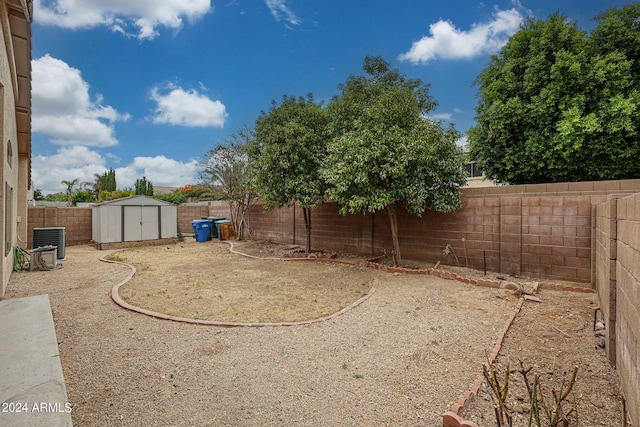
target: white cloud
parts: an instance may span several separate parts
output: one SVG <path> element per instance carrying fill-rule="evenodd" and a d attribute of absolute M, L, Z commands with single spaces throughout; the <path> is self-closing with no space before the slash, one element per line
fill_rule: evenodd
<path fill-rule="evenodd" d="M 40 24 L 49 24 L 71 29 L 88 28 L 104 25 L 117 32 L 143 40 L 152 39 L 158 35 L 157 27 L 161 26 L 174 30 L 178 30 L 182 27 L 184 18 L 191 21 L 200 18 L 212 10 L 211 0 L 34 0 L 35 15 Z"/>
<path fill-rule="evenodd" d="M 32 128 L 34 132 L 39 132 L 49 135 L 54 143 L 65 145 L 112 146 L 118 143 L 114 135 L 114 122 L 121 120 L 128 120 L 129 115 L 118 113 L 113 107 L 101 105 L 102 96 L 98 94 L 95 100 L 90 100 L 89 85 L 83 79 L 79 70 L 71 67 L 63 61 L 47 55 L 32 61 Z"/>
<path fill-rule="evenodd" d="M 104 158 L 98 153 L 83 146 L 73 146 L 71 147 L 61 147 L 56 154 L 50 156 L 36 155 L 32 157 L 32 178 L 35 188 L 39 189 L 45 194 L 60 192 L 65 190 L 66 186 L 61 183 L 62 180 L 70 181 L 78 178 L 79 184 L 85 182 L 95 182 L 94 175 L 96 173 L 101 174 L 106 170 Z"/>
<path fill-rule="evenodd" d="M 452 118 L 452 114 L 450 113 L 437 113 L 439 114 L 434 114 L 430 115 L 431 118 L 435 120 L 439 120 L 450 121 Z"/>
<path fill-rule="evenodd" d="M 462 137 L 457 140 L 456 139 L 456 144 L 461 147 L 464 148 L 466 148 L 468 144 L 468 137 L 465 135 L 462 136 Z"/>
<path fill-rule="evenodd" d="M 225 105 L 221 102 L 217 100 L 212 100 L 193 89 L 187 90 L 172 85 L 168 85 L 168 90 L 156 87 L 151 90 L 150 98 L 158 104 L 151 120 L 155 123 L 177 125 L 192 127 L 223 127 L 227 116 Z"/>
<path fill-rule="evenodd" d="M 196 160 L 192 160 L 186 163 L 167 158 L 163 155 L 152 157 L 135 157 L 133 163 L 125 167 L 115 169 L 118 187 L 133 187 L 136 180 L 145 177 L 155 186 L 161 186 L 180 187 L 189 184 L 195 183 L 199 164 Z"/>
<path fill-rule="evenodd" d="M 535 16 L 532 10 L 523 6 L 520 0 L 511 0 L 511 3 L 518 9 L 524 12 L 526 15 L 531 16 Z"/>
<path fill-rule="evenodd" d="M 290 10 L 286 4 L 286 0 L 265 0 L 265 3 L 270 10 L 275 19 L 279 21 L 283 19 L 288 23 L 294 25 L 299 25 L 303 22 L 297 15 Z"/>
<path fill-rule="evenodd" d="M 95 183 L 94 175 L 104 173 L 107 169 L 105 157 L 109 157 L 109 154 L 103 155 L 84 146 L 74 146 L 72 147 L 62 147 L 54 154 L 49 156 L 37 155 L 32 157 L 32 176 L 34 187 L 47 194 L 65 191 L 66 187 L 60 181 L 65 180 L 69 181 L 78 178 L 79 185 L 84 182 Z M 197 182 L 198 162 L 194 160 L 182 162 L 161 156 L 154 157 L 136 157 L 130 165 L 115 169 L 118 189 L 132 188 L 136 180 L 145 176 L 153 185 L 179 187 Z"/>
<path fill-rule="evenodd" d="M 496 53 L 518 29 L 523 20 L 522 14 L 516 8 L 505 11 L 498 10 L 490 22 L 473 24 L 470 30 L 464 31 L 458 29 L 449 21 L 442 20 L 430 25 L 429 31 L 431 35 L 414 42 L 409 51 L 400 55 L 398 59 L 402 61 L 407 60 L 415 64 L 424 63 L 437 58 L 446 59 L 469 59 L 480 55 Z"/>

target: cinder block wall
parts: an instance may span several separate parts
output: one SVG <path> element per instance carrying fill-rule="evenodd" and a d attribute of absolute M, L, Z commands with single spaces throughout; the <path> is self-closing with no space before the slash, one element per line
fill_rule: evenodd
<path fill-rule="evenodd" d="M 207 205 L 179 205 L 177 209 L 178 227 L 178 232 L 181 233 L 188 234 L 193 233 L 193 228 L 191 222 L 193 220 L 205 218 L 209 215 L 209 209 Z"/>
<path fill-rule="evenodd" d="M 62 207 L 30 207 L 28 210 L 28 225 L 27 248 L 33 248 L 33 229 L 37 227 L 66 227 L 66 245 L 68 246 L 88 244 L 92 238 L 92 208 Z M 205 205 L 180 205 L 177 210 L 178 224 L 181 233 L 192 233 L 193 229 L 191 224 L 191 220 L 209 217 L 209 206 Z"/>
<path fill-rule="evenodd" d="M 399 210 L 399 235 L 403 259 L 434 263 L 439 260 L 446 264 L 459 264 L 481 269 L 486 265 L 488 270 L 519 276 L 543 277 L 592 283 L 592 206 L 606 201 L 610 194 L 632 194 L 640 191 L 640 180 L 546 184 L 463 189 L 463 209 L 447 214 L 426 211 L 421 218 Z M 357 253 L 368 256 L 377 255 L 392 248 L 389 223 L 386 211 L 365 215 L 340 215 L 338 206 L 333 203 L 325 203 L 314 208 L 312 214 L 312 245 L 316 248 Z M 252 238 L 299 244 L 304 244 L 305 233 L 302 209 L 292 207 L 265 212 L 262 204 L 255 204 L 249 212 L 248 219 Z M 448 244 L 453 250 L 448 256 L 442 253 Z M 217 208 L 209 211 L 210 216 L 219 213 Z"/>
<path fill-rule="evenodd" d="M 605 321 L 605 349 L 609 362 L 615 366 L 616 354 L 615 341 L 616 309 L 616 283 L 617 237 L 617 199 L 613 198 L 595 207 L 595 224 L 594 231 L 595 266 L 594 271 L 595 283 L 601 310 Z"/>
<path fill-rule="evenodd" d="M 616 352 L 616 367 L 620 377 L 633 425 L 640 425 L 640 273 L 640 193 L 630 197 L 623 198 L 617 201 L 617 232 L 616 295 L 616 324 L 615 328 Z"/>
<path fill-rule="evenodd" d="M 445 264 L 459 264 L 481 269 L 486 265 L 488 270 L 515 275 L 593 282 L 591 271 L 593 249 L 591 235 L 593 206 L 606 201 L 610 194 L 631 194 L 640 192 L 640 180 L 545 184 L 463 189 L 463 208 L 448 214 L 427 211 L 421 218 L 399 210 L 399 235 L 403 258 L 431 263 L 441 260 Z M 324 203 L 312 210 L 312 245 L 316 248 L 355 253 L 367 256 L 377 255 L 385 251 L 389 254 L 392 247 L 388 217 L 385 211 L 364 215 L 340 215 L 336 203 Z M 304 244 L 305 233 L 302 209 L 291 207 L 269 211 L 264 211 L 264 203 L 257 203 L 250 210 L 247 217 L 249 238 L 299 244 Z M 32 243 L 32 227 L 67 226 L 67 245 L 86 244 L 91 240 L 91 208 L 29 208 L 29 242 Z M 192 233 L 191 220 L 211 216 L 230 218 L 228 205 L 223 202 L 210 202 L 204 205 L 182 205 L 178 207 L 178 220 L 181 233 Z M 453 249 L 449 255 L 442 254 L 448 244 Z"/>
<path fill-rule="evenodd" d="M 591 281 L 591 230 L 592 204 L 604 200 L 606 196 L 595 195 L 559 196 L 522 197 L 522 223 L 522 271 L 554 277 L 583 281 Z"/>
<path fill-rule="evenodd" d="M 619 374 L 629 413 L 634 426 L 640 422 L 640 354 L 640 193 L 630 196 L 611 199 L 597 206 L 595 210 L 595 281 L 600 305 L 606 324 L 606 353 L 609 360 L 616 368 Z"/>
<path fill-rule="evenodd" d="M 66 227 L 65 244 L 68 246 L 88 244 L 92 237 L 92 212 L 91 208 L 78 208 L 72 207 L 66 208 L 54 207 L 40 208 L 30 207 L 28 210 L 28 223 L 27 248 L 33 248 L 33 229 L 39 227 Z"/>

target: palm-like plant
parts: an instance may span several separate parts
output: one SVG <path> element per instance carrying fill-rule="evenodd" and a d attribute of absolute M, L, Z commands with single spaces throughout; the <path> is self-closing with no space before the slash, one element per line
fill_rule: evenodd
<path fill-rule="evenodd" d="M 79 178 L 76 178 L 70 181 L 66 180 L 62 180 L 61 183 L 67 187 L 66 189 L 67 199 L 67 206 L 70 207 L 72 206 L 72 198 L 73 192 L 75 188 L 79 181 Z"/>
<path fill-rule="evenodd" d="M 95 195 L 96 201 L 100 202 L 100 195 L 102 190 L 103 184 L 103 179 L 101 174 L 95 173 L 94 172 L 94 177 L 93 190 Z"/>

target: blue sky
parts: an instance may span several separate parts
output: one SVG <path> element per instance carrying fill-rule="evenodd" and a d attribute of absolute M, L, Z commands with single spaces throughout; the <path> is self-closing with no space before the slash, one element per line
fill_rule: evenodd
<path fill-rule="evenodd" d="M 328 102 L 349 75 L 361 74 L 365 55 L 380 55 L 410 78 L 418 78 L 431 85 L 431 93 L 440 104 L 432 117 L 453 123 L 464 134 L 473 124 L 477 89 L 472 82 L 526 17 L 546 18 L 555 11 L 562 12 L 586 31 L 594 27 L 593 17 L 611 7 L 621 7 L 631 2 L 612 0 L 501 0 L 436 2 L 420 0 L 317 1 L 282 0 L 34 0 L 33 35 L 32 129 L 33 186 L 46 194 L 65 190 L 60 181 L 78 178 L 82 182 L 94 182 L 94 176 L 114 167 L 119 188 L 132 187 L 135 180 L 144 176 L 156 186 L 180 186 L 197 182 L 198 165 L 206 153 L 243 125 L 252 125 L 263 110 L 286 95 L 303 96 L 311 91 L 316 99 Z"/>

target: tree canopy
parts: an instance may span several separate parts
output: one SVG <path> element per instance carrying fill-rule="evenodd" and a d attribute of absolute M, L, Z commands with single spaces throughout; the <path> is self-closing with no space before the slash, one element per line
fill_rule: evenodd
<path fill-rule="evenodd" d="M 311 209 L 323 201 L 326 189 L 326 183 L 320 176 L 319 171 L 326 154 L 327 128 L 328 121 L 326 111 L 322 106 L 314 101 L 313 97 L 310 93 L 306 98 L 284 96 L 279 106 L 274 100 L 269 111 L 261 113 L 256 122 L 254 138 L 249 145 L 249 159 L 255 175 L 255 180 L 258 190 L 267 203 L 266 208 L 271 209 L 286 206 L 298 205 L 303 208 L 307 235 L 305 251 L 310 252 L 311 240 Z"/>
<path fill-rule="evenodd" d="M 629 46 L 629 37 L 638 37 L 631 27 L 637 27 L 637 19 L 611 23 L 626 13 L 638 14 L 637 4 L 622 11 L 610 11 L 600 16 L 601 24 L 590 36 L 562 15 L 557 13 L 545 20 L 529 19 L 490 62 L 478 77 L 479 101 L 476 111 L 477 125 L 469 131 L 470 151 L 488 178 L 509 184 L 632 178 L 640 176 L 640 142 L 637 137 L 640 123 L 640 98 L 637 79 L 632 70 L 634 61 L 626 55 L 636 54 L 637 45 Z"/>
<path fill-rule="evenodd" d="M 407 79 L 380 57 L 366 57 L 364 63 L 365 76 L 350 76 L 345 84 L 340 86 L 341 95 L 334 98 L 328 108 L 331 119 L 331 138 L 328 144 L 328 154 L 321 171 L 329 186 L 327 195 L 341 206 L 341 213 L 372 213 L 385 209 L 389 216 L 394 247 L 393 255 L 395 265 L 401 260 L 397 229 L 396 207 L 404 207 L 410 214 L 421 215 L 427 208 L 442 212 L 449 212 L 460 207 L 459 188 L 466 183 L 466 174 L 463 168 L 462 153 L 455 141 L 461 136 L 453 127 L 446 128 L 440 123 L 425 117 L 438 105 L 429 93 L 429 86 L 418 79 Z"/>
<path fill-rule="evenodd" d="M 614 8 L 608 10 L 597 16 L 596 21 L 600 23 L 590 36 L 590 44 L 593 52 L 603 54 L 614 52 L 622 53 L 631 63 L 631 72 L 633 80 L 633 87 L 640 90 L 640 3 L 636 2 L 628 5 L 620 9 Z"/>

